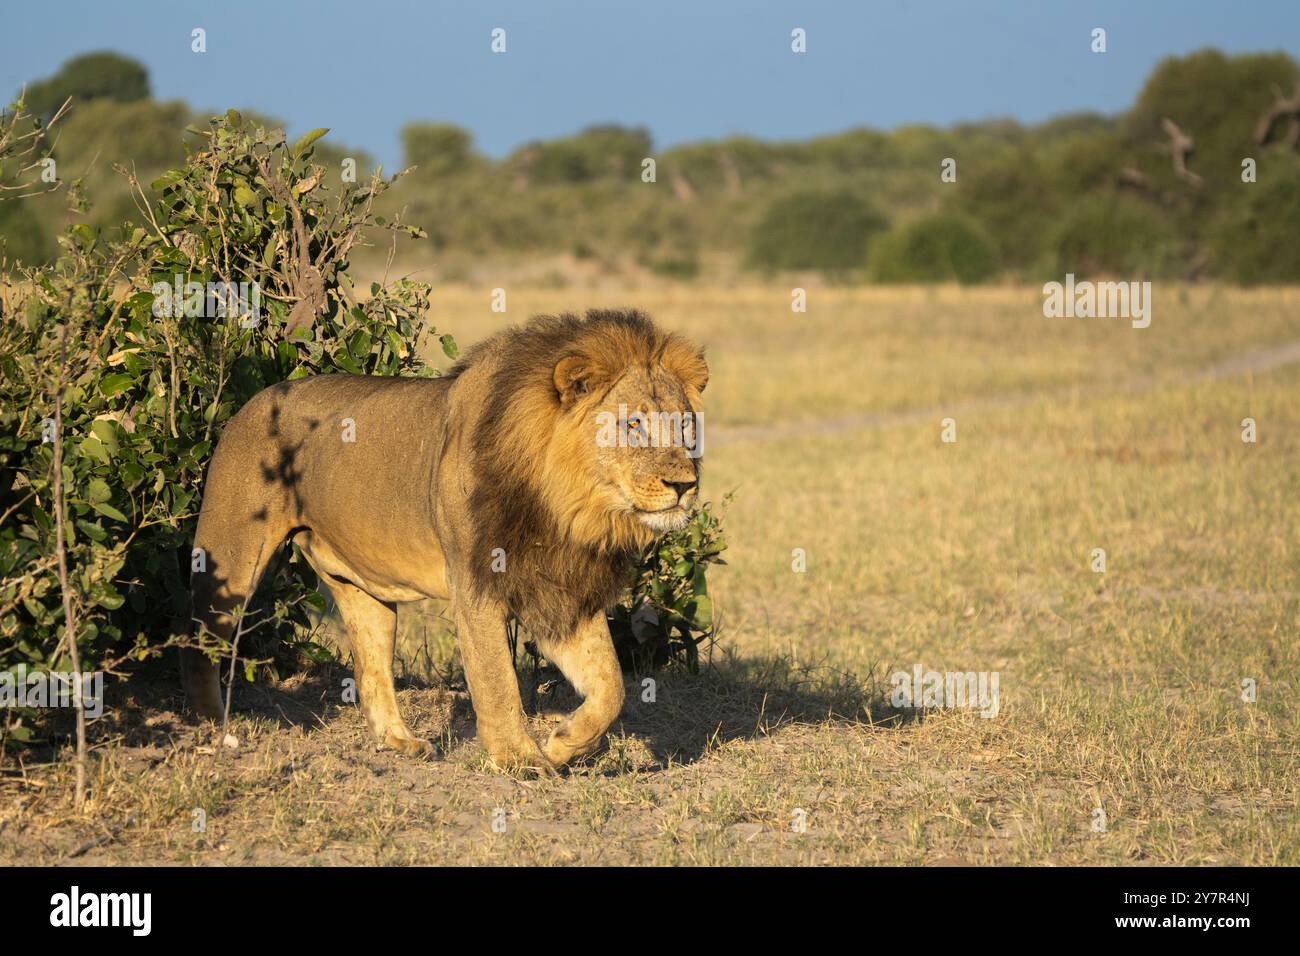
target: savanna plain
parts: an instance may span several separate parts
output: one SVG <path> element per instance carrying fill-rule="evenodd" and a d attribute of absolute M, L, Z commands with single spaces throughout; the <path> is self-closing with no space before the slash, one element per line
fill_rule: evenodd
<path fill-rule="evenodd" d="M 792 312 L 789 286 L 677 284 L 608 288 L 510 287 L 507 314 L 492 313 L 484 289 L 450 285 L 436 289 L 434 320 L 464 346 L 531 313 L 632 305 L 707 345 L 712 375 L 705 397 L 704 496 L 725 506 L 726 564 L 710 574 L 719 627 L 699 673 L 627 675 L 628 703 L 602 754 L 560 778 L 524 779 L 491 772 L 480 749 L 445 607 L 416 605 L 401 611 L 398 696 L 412 730 L 427 736 L 449 716 L 440 759 L 425 762 L 374 749 L 359 710 L 340 701 L 348 653 L 281 681 L 240 686 L 230 730 L 240 747 L 225 747 L 187 717 L 178 684 L 161 677 L 109 689 L 108 708 L 92 730 L 89 807 L 77 814 L 67 756 L 23 757 L 0 778 L 0 863 L 189 864 L 1300 864 L 1300 400 L 1300 290 L 1155 284 L 1150 328 L 1134 329 L 1126 319 L 1046 319 L 1038 287 L 809 288 L 807 312 Z M 890 676 L 922 671 L 998 674 L 996 715 L 969 708 L 896 709 Z M 575 701 L 562 681 L 520 659 L 520 676 L 536 733 Z M 1258 440 L 1242 441 L 1248 417 Z"/>

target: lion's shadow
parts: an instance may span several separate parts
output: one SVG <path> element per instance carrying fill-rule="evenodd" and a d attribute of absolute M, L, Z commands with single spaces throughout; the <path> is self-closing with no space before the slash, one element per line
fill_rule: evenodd
<path fill-rule="evenodd" d="M 613 729 L 644 743 L 659 768 L 695 763 L 731 741 L 762 740 L 790 727 L 831 725 L 893 728 L 919 715 L 890 707 L 887 692 L 873 674 L 854 674 L 823 665 L 801 666 L 781 657 L 748 658 L 731 657 L 703 666 L 698 674 L 672 671 L 627 677 L 627 700 L 620 721 Z"/>
<path fill-rule="evenodd" d="M 728 658 L 703 665 L 697 674 L 675 671 L 625 675 L 626 704 L 611 730 L 609 753 L 634 740 L 645 752 L 632 765 L 645 772 L 699 762 L 727 742 L 761 740 L 789 727 L 834 725 L 887 729 L 924 717 L 923 713 L 894 709 L 875 674 L 857 675 L 824 666 L 795 665 L 785 658 Z M 247 683 L 237 678 L 231 714 L 309 733 L 322 729 L 337 730 L 345 711 L 357 711 L 346 692 L 354 673 L 344 662 L 318 664 L 279 683 Z M 157 746 L 173 743 L 198 727 L 187 713 L 174 668 L 151 668 L 150 679 L 125 681 L 106 697 L 118 738 L 128 746 Z M 437 679 L 399 678 L 397 684 L 405 717 L 417 735 L 444 727 L 444 745 L 470 744 L 475 736 L 474 711 L 459 674 Z M 537 723 L 575 708 L 580 700 L 554 669 L 544 668 L 535 675 L 525 662 L 518 671 L 525 710 Z M 629 768 L 623 762 L 598 757 L 587 770 L 612 775 Z M 353 729 L 364 735 L 363 721 Z"/>

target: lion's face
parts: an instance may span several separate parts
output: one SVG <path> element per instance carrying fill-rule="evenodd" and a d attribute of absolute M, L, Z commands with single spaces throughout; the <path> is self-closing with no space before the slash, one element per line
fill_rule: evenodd
<path fill-rule="evenodd" d="M 629 366 L 610 383 L 572 378 L 575 368 L 566 368 L 563 361 L 556 368 L 557 384 L 564 383 L 560 396 L 570 407 L 570 428 L 576 429 L 577 446 L 586 450 L 590 476 L 595 479 L 593 495 L 607 512 L 625 516 L 658 535 L 684 527 L 697 500 L 703 425 L 699 413 L 699 394 L 707 380 L 707 369 L 697 355 L 691 354 L 686 362 L 670 368 L 662 364 Z M 586 394 L 590 401 L 577 401 Z"/>
<path fill-rule="evenodd" d="M 687 399 L 683 385 L 661 368 L 636 367 L 628 370 L 610 390 L 599 411 L 594 464 L 599 476 L 618 491 L 623 506 L 657 534 L 682 528 L 698 496 L 700 424 Z"/>

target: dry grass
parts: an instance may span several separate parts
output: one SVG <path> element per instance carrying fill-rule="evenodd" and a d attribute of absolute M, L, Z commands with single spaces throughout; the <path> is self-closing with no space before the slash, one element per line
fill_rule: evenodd
<path fill-rule="evenodd" d="M 371 749 L 357 709 L 337 704 L 344 666 L 325 667 L 280 686 L 244 689 L 239 751 L 208 752 L 170 686 L 144 686 L 95 727 L 89 812 L 75 816 L 66 765 L 11 771 L 0 785 L 0 861 L 506 863 L 1300 863 L 1300 666 L 1297 496 L 1300 491 L 1300 363 L 1284 362 L 1300 292 L 1157 288 L 1152 327 L 1133 331 L 1123 320 L 1044 320 L 1037 290 L 811 290 L 807 315 L 790 314 L 788 288 L 653 287 L 635 290 L 510 288 L 510 313 L 491 314 L 486 290 L 440 290 L 437 322 L 465 343 L 531 312 L 635 303 L 711 346 L 706 489 L 739 492 L 726 520 L 731 551 L 713 586 L 725 619 L 720 652 L 704 676 L 658 675 L 657 702 L 643 703 L 633 680 L 623 723 L 600 758 L 562 780 L 526 781 L 485 773 L 454 657 L 454 642 L 432 607 L 403 614 L 403 706 L 418 732 L 451 715 L 444 760 L 422 764 Z M 930 671 L 998 671 L 1001 709 L 993 719 L 965 709 L 896 714 L 887 705 L 889 674 L 921 664 Z M 572 705 L 563 684 L 544 685 L 539 712 Z M 1256 418 L 1261 442 L 1242 444 L 1240 421 Z M 938 440 L 942 417 L 957 419 L 957 443 Z M 1090 553 L 1105 548 L 1107 573 L 1091 572 Z M 194 809 L 207 811 L 207 833 L 192 832 Z M 791 571 L 794 548 L 807 552 L 807 572 Z M 1242 700 L 1242 679 L 1256 681 L 1258 700 Z M 505 832 L 492 832 L 493 812 L 504 812 Z"/>

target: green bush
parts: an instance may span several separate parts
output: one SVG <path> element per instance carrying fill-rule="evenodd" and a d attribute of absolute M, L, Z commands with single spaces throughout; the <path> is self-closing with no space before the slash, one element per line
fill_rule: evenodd
<path fill-rule="evenodd" d="M 540 184 L 586 183 L 605 178 L 619 179 L 630 182 L 639 178 L 642 161 L 653 154 L 649 132 L 641 128 L 630 129 L 611 124 L 592 126 L 575 136 L 532 144 L 515 153 L 507 162 L 526 175 L 531 183 Z"/>
<path fill-rule="evenodd" d="M 1181 57 L 1171 57 L 1161 62 L 1148 78 L 1122 125 L 1133 141 L 1133 161 L 1157 186 L 1184 194 L 1190 191 L 1189 185 L 1175 177 L 1168 148 L 1169 136 L 1162 126 L 1162 119 L 1169 118 L 1196 142 L 1187 163 L 1189 170 L 1201 177 L 1200 193 L 1217 194 L 1239 182 L 1242 157 L 1257 154 L 1253 139 L 1255 124 L 1279 93 L 1290 96 L 1300 78 L 1296 64 L 1285 52 L 1229 56 L 1217 50 L 1203 50 Z"/>
<path fill-rule="evenodd" d="M 958 165 L 958 182 L 943 186 L 948 203 L 944 210 L 959 214 L 978 224 L 994 243 L 997 259 L 1004 268 L 1024 271 L 1034 267 L 1040 258 L 1045 240 L 1053 228 L 1060 197 L 1053 188 L 1052 169 L 1041 153 L 1027 146 L 1017 146 L 976 153 Z"/>
<path fill-rule="evenodd" d="M 74 57 L 65 62 L 54 76 L 34 84 L 28 89 L 27 104 L 34 115 L 47 120 L 69 97 L 81 105 L 99 99 L 127 102 L 148 98 L 150 91 L 147 71 L 141 64 L 133 59 L 111 52 L 93 52 Z"/>
<path fill-rule="evenodd" d="M 459 173 L 469 168 L 473 161 L 472 138 L 469 132 L 455 125 L 440 123 L 416 122 L 405 125 L 401 131 L 404 164 L 408 167 L 418 167 L 422 174 L 441 177 Z"/>
<path fill-rule="evenodd" d="M 1296 234 L 1300 226 L 1300 159 L 1292 155 L 1275 153 L 1260 160 L 1257 183 L 1237 183 L 1233 197 L 1213 225 L 1210 236 L 1210 246 L 1214 275 L 1247 285 L 1300 281 L 1300 243 Z"/>
<path fill-rule="evenodd" d="M 719 517 L 707 502 L 697 510 L 688 526 L 653 543 L 633 570 L 627 595 L 609 614 L 610 631 L 623 668 L 641 672 L 673 664 L 697 673 L 700 660 L 699 645 L 716 634 L 714 611 L 707 584 L 707 569 L 712 564 L 725 564 L 720 555 L 727 548 Z M 723 507 L 730 501 L 730 494 L 723 499 Z"/>
<path fill-rule="evenodd" d="M 751 234 L 749 260 L 752 266 L 765 270 L 794 269 L 817 269 L 834 272 L 860 269 L 873 236 L 885 231 L 888 222 L 869 202 L 853 191 L 841 190 L 809 190 L 786 195 L 771 202 Z"/>
<path fill-rule="evenodd" d="M 51 499 L 55 394 L 62 394 L 63 484 L 69 581 L 82 667 L 87 670 L 181 639 L 189 632 L 188 568 L 205 466 L 223 425 L 250 396 L 274 382 L 338 370 L 369 374 L 430 374 L 416 355 L 427 309 L 427 287 L 402 281 L 357 303 L 346 274 L 347 254 L 365 228 L 374 225 L 371 203 L 390 183 L 377 180 L 335 189 L 325 169 L 313 163 L 311 146 L 321 129 L 290 148 L 279 131 L 250 128 L 233 111 L 201 132 L 186 164 L 158 179 L 146 226 L 125 226 L 122 239 L 110 240 L 85 223 L 68 230 L 57 265 L 22 277 L 23 301 L 0 330 L 0 666 L 63 667 L 67 649 L 57 647 L 63 626 L 62 590 L 55 574 L 55 505 Z M 291 638 L 306 621 L 304 605 L 320 603 L 305 563 L 286 563 L 268 589 L 279 636 Z M 257 282 L 262 313 L 259 323 L 215 308 L 206 283 Z M 193 301 L 206 315 L 162 306 L 161 288 L 195 282 Z"/>
<path fill-rule="evenodd" d="M 8 259 L 30 264 L 45 262 L 54 251 L 54 243 L 47 234 L 41 220 L 32 210 L 33 199 L 0 202 L 0 261 Z"/>
<path fill-rule="evenodd" d="M 79 173 L 93 164 L 102 169 L 104 181 L 115 176 L 111 165 L 134 166 L 138 172 L 160 171 L 185 160 L 181 140 L 187 125 L 193 119 L 188 108 L 181 102 L 158 102 L 146 100 L 125 103 L 103 100 L 74 106 L 64 121 L 53 154 L 64 169 L 63 176 L 74 170 Z"/>
<path fill-rule="evenodd" d="M 1080 277 L 1103 274 L 1137 277 L 1175 276 L 1187 261 L 1187 243 L 1161 209 L 1148 202 L 1127 195 L 1097 193 L 1082 197 L 1075 203 L 1050 240 L 1055 266 L 1052 275 L 1058 277 L 1068 272 Z"/>
<path fill-rule="evenodd" d="M 997 255 L 992 240 L 974 221 L 956 214 L 944 213 L 928 216 L 912 222 L 889 234 L 876 245 L 868 260 L 869 274 L 873 281 L 885 283 L 924 283 L 956 281 L 967 285 L 991 279 L 998 271 Z"/>

